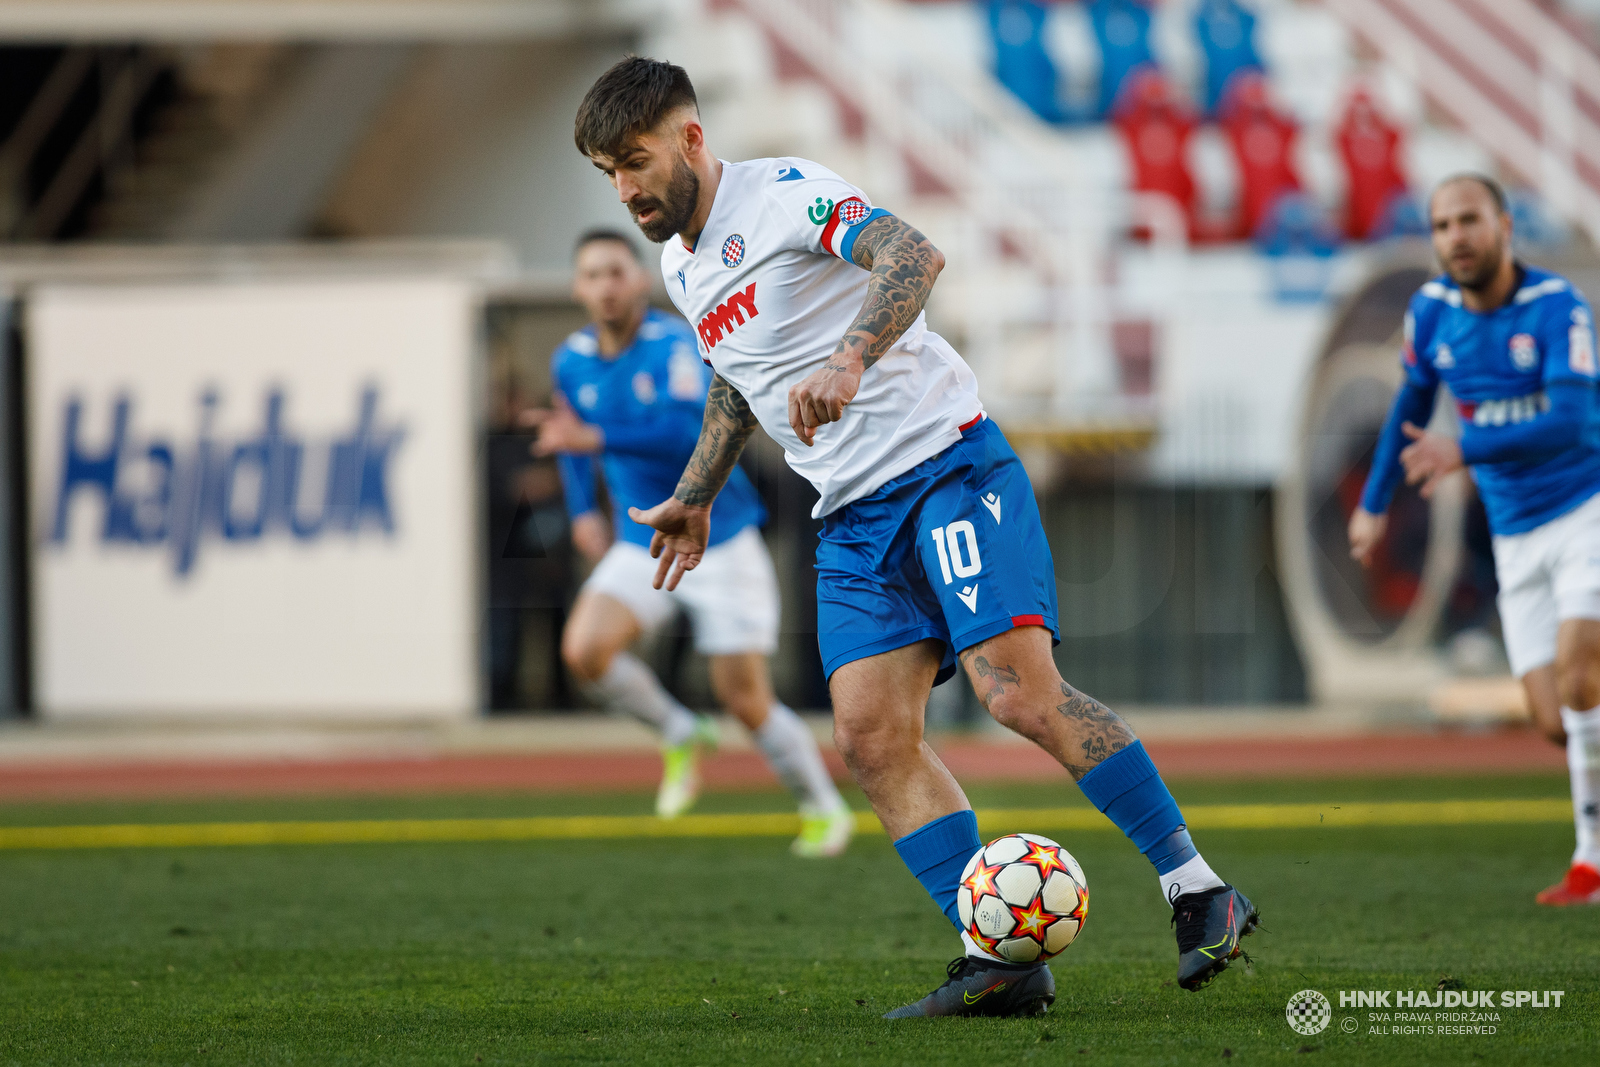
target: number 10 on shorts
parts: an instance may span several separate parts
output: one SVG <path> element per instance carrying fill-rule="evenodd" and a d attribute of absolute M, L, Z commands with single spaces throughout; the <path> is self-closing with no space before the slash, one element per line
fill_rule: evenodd
<path fill-rule="evenodd" d="M 950 585 L 955 577 L 968 578 L 981 572 L 982 565 L 974 527 L 970 521 L 960 520 L 941 528 L 935 528 L 930 532 L 936 547 L 944 584 Z"/>

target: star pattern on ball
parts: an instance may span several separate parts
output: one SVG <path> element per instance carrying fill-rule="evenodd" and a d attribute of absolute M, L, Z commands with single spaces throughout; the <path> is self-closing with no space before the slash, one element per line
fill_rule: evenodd
<path fill-rule="evenodd" d="M 979 929 L 975 920 L 966 928 L 966 933 L 982 948 L 986 951 L 993 953 L 1000 939 L 986 935 Z"/>
<path fill-rule="evenodd" d="M 1029 852 L 1018 861 L 1031 864 L 1038 869 L 1042 881 L 1047 881 L 1052 871 L 1058 870 L 1071 875 L 1070 869 L 1061 858 L 1057 848 L 1029 841 Z"/>
<path fill-rule="evenodd" d="M 974 903 L 985 895 L 1000 896 L 994 880 L 1001 871 L 1004 865 L 999 864 L 992 866 L 986 865 L 981 858 L 972 873 L 965 882 L 973 895 Z"/>
<path fill-rule="evenodd" d="M 1060 918 L 1044 909 L 1042 901 L 1036 897 L 1026 908 L 1010 906 L 1010 910 L 1017 924 L 1012 932 L 1012 936 L 1030 936 L 1042 942 L 1045 930 Z"/>

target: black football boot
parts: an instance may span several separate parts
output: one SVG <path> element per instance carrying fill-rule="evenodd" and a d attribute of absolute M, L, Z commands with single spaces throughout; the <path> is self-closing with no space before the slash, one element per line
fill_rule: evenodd
<path fill-rule="evenodd" d="M 947 980 L 938 988 L 920 1000 L 889 1012 L 883 1017 L 889 1019 L 940 1016 L 1029 1016 L 1043 1014 L 1055 1000 L 1055 982 L 1046 963 L 1015 965 L 962 955 L 947 966 Z"/>
<path fill-rule="evenodd" d="M 1173 903 L 1173 917 L 1179 953 L 1178 984 L 1185 989 L 1196 991 L 1225 969 L 1231 960 L 1243 954 L 1240 941 L 1257 927 L 1259 919 L 1256 909 L 1245 896 L 1229 885 L 1178 896 Z"/>

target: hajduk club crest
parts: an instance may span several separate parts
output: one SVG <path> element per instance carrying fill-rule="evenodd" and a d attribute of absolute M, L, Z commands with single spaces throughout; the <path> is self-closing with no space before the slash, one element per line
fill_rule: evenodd
<path fill-rule="evenodd" d="M 838 209 L 839 221 L 848 227 L 852 227 L 862 222 L 870 213 L 870 208 L 860 200 L 852 198 L 842 203 Z"/>
<path fill-rule="evenodd" d="M 725 266 L 729 268 L 737 267 L 742 261 L 745 251 L 745 243 L 741 234 L 733 234 L 726 239 L 721 250 L 721 259 Z"/>
<path fill-rule="evenodd" d="M 1511 338 L 1509 347 L 1511 359 L 1517 370 L 1526 371 L 1533 369 L 1537 362 L 1537 352 L 1535 339 L 1532 335 L 1525 333 L 1519 333 Z"/>

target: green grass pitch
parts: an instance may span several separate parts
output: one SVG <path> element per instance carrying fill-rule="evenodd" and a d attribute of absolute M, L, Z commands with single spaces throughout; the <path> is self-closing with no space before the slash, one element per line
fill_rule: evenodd
<path fill-rule="evenodd" d="M 1596 912 L 1535 908 L 1532 895 L 1559 875 L 1571 846 L 1570 825 L 1207 832 L 1198 842 L 1214 866 L 1258 901 L 1265 928 L 1246 943 L 1254 956 L 1196 995 L 1176 989 L 1169 917 L 1149 866 L 1119 834 L 1083 832 L 1063 841 L 1081 860 L 1091 884 L 1091 915 L 1081 939 L 1053 964 L 1060 996 L 1043 1019 L 883 1021 L 879 1015 L 936 985 L 959 942 L 883 837 L 864 837 L 839 862 L 796 861 L 780 839 L 607 841 L 0 852 L 0 1062 L 8 1064 L 640 1064 L 1381 1063 L 1594 1063 L 1600 955 Z M 647 796 L 465 797 L 2 807 L 0 822 L 13 825 L 210 819 L 413 817 L 645 812 Z M 1457 1038 L 1369 1034 L 1367 1012 L 1338 1008 L 1339 989 L 1432 989 L 1447 976 L 1468 989 L 1565 989 L 1560 1009 L 1500 1009 L 1496 1035 Z M 1179 785 L 1179 800 L 1193 803 L 1564 796 L 1562 778 L 1530 778 Z M 1309 986 L 1334 999 L 1333 1026 L 1313 1038 L 1294 1033 L 1283 1017 L 1289 995 Z M 1081 802 L 1068 785 L 972 789 L 979 807 L 1029 807 Z M 707 796 L 701 811 L 784 810 L 779 794 Z"/>

